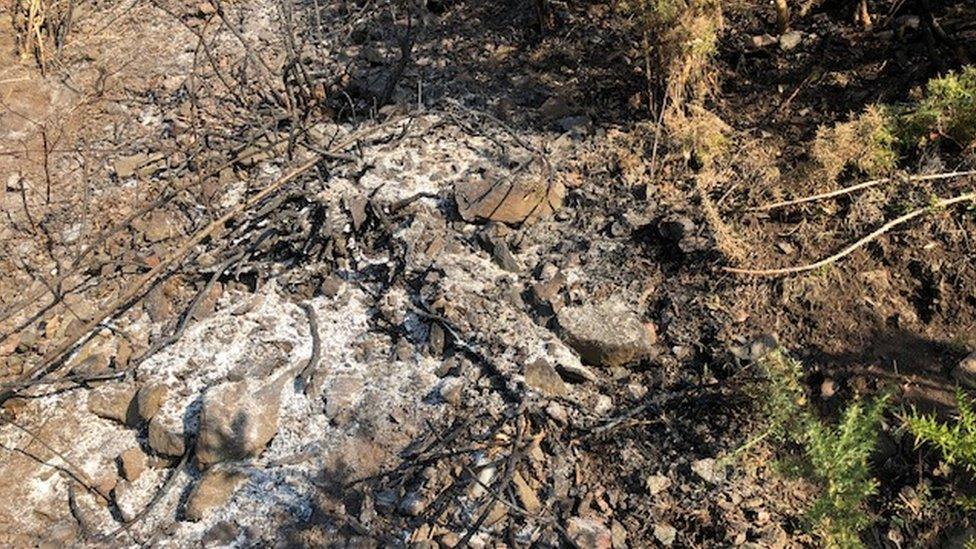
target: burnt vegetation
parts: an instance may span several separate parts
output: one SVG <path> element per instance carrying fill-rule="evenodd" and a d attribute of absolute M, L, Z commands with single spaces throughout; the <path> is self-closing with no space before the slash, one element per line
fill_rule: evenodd
<path fill-rule="evenodd" d="M 762 3 L 715 0 L 422 0 L 224 0 L 186 1 L 8 0 L 0 12 L 4 67 L 0 67 L 0 212 L 0 453 L 0 493 L 36 504 L 36 521 L 0 504 L 1 544 L 256 544 L 451 547 L 613 547 L 686 546 L 969 547 L 976 543 L 976 240 L 976 5 L 946 0 L 778 0 Z M 203 464 L 196 441 L 209 440 Z"/>

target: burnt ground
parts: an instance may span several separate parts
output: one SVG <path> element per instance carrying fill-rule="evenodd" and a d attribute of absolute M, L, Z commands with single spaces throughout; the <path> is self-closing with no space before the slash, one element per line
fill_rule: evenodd
<path fill-rule="evenodd" d="M 776 465 L 790 450 L 761 444 L 704 476 L 701 461 L 731 455 L 764 429 L 753 344 L 774 339 L 804 363 L 810 399 L 828 420 L 854 396 L 892 392 L 895 401 L 873 463 L 881 488 L 869 504 L 874 523 L 861 537 L 869 546 L 942 546 L 957 543 L 974 524 L 951 500 L 957 480 L 897 425 L 902 405 L 949 411 L 955 384 L 948 373 L 976 343 L 975 217 L 965 209 L 946 210 L 901 227 L 825 269 L 789 277 L 757 278 L 724 273 L 722 266 L 775 267 L 803 264 L 830 254 L 912 205 L 972 187 L 971 180 L 882 186 L 863 194 L 758 215 L 747 208 L 831 187 L 810 177 L 810 142 L 818 130 L 874 103 L 906 102 L 930 77 L 959 64 L 952 51 L 930 51 L 920 30 L 901 26 L 908 7 L 866 32 L 853 23 L 846 7 L 829 1 L 792 21 L 805 38 L 795 49 L 751 48 L 751 37 L 774 32 L 770 7 L 730 7 L 716 60 L 719 84 L 706 105 L 732 128 L 732 153 L 707 168 L 666 137 L 655 138 L 656 120 L 637 99 L 645 85 L 634 31 L 604 2 L 559 3 L 547 24 L 524 2 L 431 2 L 413 18 L 367 4 L 253 2 L 228 7 L 226 21 L 190 2 L 114 7 L 92 2 L 54 73 L 42 78 L 29 64 L 9 57 L 4 75 L 4 211 L 0 357 L 16 393 L 5 395 L 5 410 L 20 423 L 45 427 L 50 405 L 72 409 L 76 395 L 125 379 L 153 380 L 153 370 L 191 352 L 178 345 L 154 363 L 153 356 L 197 295 L 213 295 L 189 322 L 225 322 L 231 306 L 272 286 L 290 301 L 312 303 L 328 322 L 359 309 L 321 305 L 339 294 L 369 304 L 355 356 L 342 358 L 375 376 L 416 369 L 415 401 L 447 408 L 435 413 L 396 399 L 396 419 L 374 420 L 355 407 L 351 424 L 332 417 L 297 426 L 351 433 L 350 450 L 313 462 L 301 514 L 283 506 L 268 525 L 226 532 L 249 508 L 250 492 L 195 530 L 165 504 L 124 543 L 327 542 L 597 545 L 653 546 L 673 533 L 675 545 L 816 546 L 803 514 L 817 494 L 810 482 L 781 474 Z M 619 298 L 658 333 L 651 357 L 596 371 L 595 379 L 571 382 L 568 394 L 549 398 L 523 383 L 525 368 L 548 332 L 559 334 L 558 309 Z M 107 325 L 97 315 L 210 221 L 342 138 L 355 139 L 273 198 L 230 220 L 112 311 L 110 352 L 92 371 L 59 349 Z M 561 207 L 523 223 L 466 219 L 455 196 L 466 180 L 542 179 L 561 189 Z M 11 543 L 29 545 L 50 525 L 73 524 L 62 484 L 37 506 L 35 530 L 18 521 Z M 972 154 L 947 148 L 908 159 L 911 174 L 972 168 Z M 972 43 L 971 7 L 937 2 L 936 14 L 959 43 Z M 61 401 L 20 383 L 38 365 L 76 380 L 53 385 Z M 72 528 L 64 538 L 103 544 L 112 527 Z M 430 384 L 433 373 L 463 381 L 458 402 Z M 291 449 L 272 447 L 255 471 L 271 470 Z M 158 466 L 160 480 L 168 470 L 191 486 L 199 470 Z M 354 464 L 361 437 L 381 457 Z M 535 510 L 513 477 L 517 473 L 542 502 Z M 650 491 L 649 476 L 667 477 L 669 487 Z M 556 280 L 553 291 L 542 298 L 532 287 Z M 282 143 L 269 154 L 252 154 L 268 140 Z M 424 507 L 406 512 L 402 503 L 420 495 Z M 226 272 L 214 266 L 245 251 Z M 126 523 L 122 501 L 107 506 Z M 399 47 L 407 35 L 413 43 L 408 59 Z M 12 456 L 23 439 L 3 439 Z M 514 267 L 498 249 L 500 240 L 515 259 Z M 146 433 L 128 433 L 145 449 Z"/>

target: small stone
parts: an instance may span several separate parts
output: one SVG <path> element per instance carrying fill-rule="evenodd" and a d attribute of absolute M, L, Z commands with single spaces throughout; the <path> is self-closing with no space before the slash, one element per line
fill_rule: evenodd
<path fill-rule="evenodd" d="M 549 342 L 546 347 L 547 353 L 549 357 L 555 364 L 555 368 L 564 379 L 571 382 L 592 382 L 597 380 L 598 376 L 589 368 L 582 364 L 578 356 L 564 344 L 560 342 Z"/>
<path fill-rule="evenodd" d="M 972 389 L 976 389 L 976 352 L 973 352 L 957 364 L 952 371 L 952 376 L 956 381 L 962 385 Z"/>
<path fill-rule="evenodd" d="M 408 516 L 419 516 L 426 507 L 426 503 L 422 497 L 417 493 L 411 492 L 404 497 L 399 504 L 398 509 L 401 514 Z"/>
<path fill-rule="evenodd" d="M 222 468 L 214 468 L 205 472 L 189 494 L 185 509 L 185 517 L 191 521 L 198 521 L 203 519 L 212 511 L 225 505 L 242 481 L 246 479 L 246 475 L 240 472 Z"/>
<path fill-rule="evenodd" d="M 157 415 L 149 422 L 148 435 L 148 443 L 151 449 L 159 454 L 167 456 L 182 456 L 186 451 L 183 421 L 181 417 L 176 417 Z"/>
<path fill-rule="evenodd" d="M 344 374 L 337 374 L 331 384 L 324 388 L 323 395 L 325 402 L 325 416 L 334 421 L 341 420 L 344 413 L 348 411 L 355 400 L 364 387 L 364 382 L 362 378 L 356 375 Z"/>
<path fill-rule="evenodd" d="M 0 341 L 0 357 L 5 357 L 14 353 L 20 343 L 21 339 L 20 333 L 16 332 L 9 335 L 4 339 Z"/>
<path fill-rule="evenodd" d="M 820 393 L 822 398 L 827 399 L 831 398 L 835 395 L 837 391 L 837 387 L 836 382 L 832 379 L 828 378 L 823 380 L 820 386 Z"/>
<path fill-rule="evenodd" d="M 591 518 L 574 517 L 568 520 L 566 528 L 566 532 L 568 536 L 577 546 L 582 547 L 596 549 L 612 549 L 612 535 L 609 529 L 601 522 Z"/>
<path fill-rule="evenodd" d="M 199 14 L 205 16 L 212 15 L 216 13 L 216 9 L 211 2 L 201 2 L 197 4 L 197 9 Z"/>
<path fill-rule="evenodd" d="M 134 447 L 125 451 L 119 456 L 118 460 L 122 477 L 131 482 L 135 482 L 147 467 L 147 457 L 140 447 Z"/>
<path fill-rule="evenodd" d="M 431 355 L 435 357 L 441 357 L 444 353 L 446 342 L 445 333 L 443 327 L 438 322 L 433 322 L 430 326 L 428 341 L 428 349 Z"/>
<path fill-rule="evenodd" d="M 612 545 L 614 549 L 624 549 L 628 546 L 626 542 L 627 536 L 627 532 L 623 525 L 618 521 L 614 520 L 611 524 Z"/>
<path fill-rule="evenodd" d="M 548 396 L 555 397 L 567 395 L 567 389 L 563 381 L 555 369 L 544 359 L 540 358 L 526 364 L 524 368 L 524 375 L 526 384 Z"/>
<path fill-rule="evenodd" d="M 657 337 L 652 327 L 646 326 L 623 301 L 611 299 L 600 303 L 563 308 L 557 316 L 558 321 L 567 344 L 579 353 L 583 360 L 589 364 L 607 367 L 620 366 L 650 356 Z"/>
<path fill-rule="evenodd" d="M 234 461 L 257 457 L 277 433 L 281 393 L 286 375 L 270 382 L 251 379 L 226 383 L 212 387 L 204 394 L 200 417 L 200 426 L 196 450 L 197 463 L 203 468 L 219 462 Z"/>
<path fill-rule="evenodd" d="M 142 386 L 137 393 L 136 398 L 138 415 L 143 421 L 148 422 L 154 417 L 161 407 L 166 397 L 167 389 L 166 385 L 155 383 Z"/>
<path fill-rule="evenodd" d="M 512 253 L 507 243 L 503 238 L 497 237 L 489 237 L 488 241 L 490 245 L 493 260 L 506 271 L 518 273 L 522 270 L 522 266 Z"/>
<path fill-rule="evenodd" d="M 562 131 L 566 132 L 570 132 L 577 129 L 582 130 L 586 129 L 591 125 L 591 121 L 589 117 L 584 115 L 577 116 L 568 116 L 558 120 L 557 124 Z"/>
<path fill-rule="evenodd" d="M 677 530 L 669 524 L 659 524 L 654 527 L 653 534 L 659 542 L 666 546 L 671 546 L 675 541 L 677 534 Z"/>
<path fill-rule="evenodd" d="M 717 484 L 725 480 L 725 468 L 719 465 L 715 459 L 711 458 L 707 458 L 694 461 L 690 467 L 694 473 L 704 480 L 713 484 Z"/>
<path fill-rule="evenodd" d="M 146 153 L 137 153 L 137 154 L 121 157 L 116 159 L 113 164 L 115 173 L 121 180 L 136 175 L 145 176 L 150 175 L 163 165 L 160 161 L 165 159 L 164 155 L 157 153 L 152 154 Z"/>
<path fill-rule="evenodd" d="M 134 426 L 138 424 L 138 416 L 137 407 L 135 402 L 136 388 L 128 384 L 121 385 L 110 385 L 98 388 L 89 394 L 88 401 L 88 409 L 94 414 L 102 418 L 114 420 L 129 426 Z"/>
<path fill-rule="evenodd" d="M 453 376 L 447 376 L 442 379 L 438 390 L 441 399 L 445 402 L 456 406 L 460 404 L 461 400 L 464 383 L 461 378 Z"/>
<path fill-rule="evenodd" d="M 644 385 L 639 383 L 629 383 L 627 386 L 627 391 L 630 397 L 635 400 L 639 400 L 643 398 L 648 392 L 648 388 Z"/>
<path fill-rule="evenodd" d="M 149 217 L 143 228 L 145 238 L 150 242 L 160 242 L 176 235 L 178 231 L 175 223 L 170 216 L 162 212 L 153 212 Z"/>
<path fill-rule="evenodd" d="M 208 530 L 201 538 L 201 542 L 204 547 L 219 546 L 225 546 L 232 545 L 238 536 L 240 531 L 236 524 L 231 521 L 220 521 Z"/>
<path fill-rule="evenodd" d="M 525 510 L 532 514 L 536 514 L 541 508 L 541 503 L 536 492 L 532 489 L 519 472 L 515 472 L 512 478 L 512 481 L 515 488 L 516 495 Z"/>
<path fill-rule="evenodd" d="M 790 51 L 794 49 L 802 42 L 803 34 L 799 31 L 790 31 L 780 36 L 779 40 L 780 48 L 784 51 Z"/>
<path fill-rule="evenodd" d="M 564 425 L 568 423 L 568 413 L 565 407 L 557 402 L 551 402 L 546 408 L 546 413 L 553 419 L 559 423 Z"/>
<path fill-rule="evenodd" d="M 657 495 L 666 490 L 671 486 L 672 482 L 668 477 L 661 475 L 650 475 L 645 481 L 645 485 L 652 496 Z"/>
<path fill-rule="evenodd" d="M 346 208 L 350 215 L 354 230 L 358 231 L 365 223 L 367 219 L 367 212 L 366 210 L 368 203 L 367 199 L 363 196 L 358 195 L 354 196 L 347 196 L 344 200 Z"/>
<path fill-rule="evenodd" d="M 550 122 L 565 118 L 572 113 L 572 109 L 568 103 L 562 98 L 558 96 L 550 96 L 539 108 L 539 113 L 546 121 Z"/>
<path fill-rule="evenodd" d="M 118 476 L 113 472 L 103 472 L 103 473 L 94 478 L 94 487 L 97 493 L 101 495 L 107 495 L 111 493 L 118 484 Z"/>
<path fill-rule="evenodd" d="M 755 35 L 750 38 L 750 45 L 752 49 L 760 49 L 768 47 L 773 45 L 777 43 L 777 38 L 768 34 L 763 34 L 761 35 Z"/>
<path fill-rule="evenodd" d="M 613 402 L 610 396 L 602 394 L 599 394 L 596 399 L 596 403 L 594 407 L 594 412 L 599 415 L 605 415 L 612 411 L 613 407 Z"/>

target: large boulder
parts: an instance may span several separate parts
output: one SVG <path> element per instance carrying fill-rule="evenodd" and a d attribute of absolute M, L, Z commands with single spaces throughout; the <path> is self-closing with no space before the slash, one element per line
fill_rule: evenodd
<path fill-rule="evenodd" d="M 196 448 L 196 460 L 203 469 L 218 462 L 236 461 L 257 457 L 277 433 L 281 395 L 284 377 L 274 381 L 248 379 L 220 384 L 209 389 L 203 397 L 198 438 Z"/>
<path fill-rule="evenodd" d="M 649 356 L 656 341 L 656 334 L 652 325 L 642 323 L 639 317 L 621 300 L 611 299 L 600 303 L 563 308 L 557 316 L 562 335 L 567 344 L 577 352 L 585 362 L 594 365 L 610 367 L 623 365 Z"/>

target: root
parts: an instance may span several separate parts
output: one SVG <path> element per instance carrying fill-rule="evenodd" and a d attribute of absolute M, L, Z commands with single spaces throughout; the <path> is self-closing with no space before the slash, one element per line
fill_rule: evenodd
<path fill-rule="evenodd" d="M 753 212 L 762 212 L 840 196 L 882 184 L 892 181 L 892 178 L 888 177 L 868 181 L 833 191 L 808 196 L 796 199 L 778 202 L 761 206 L 750 208 L 746 211 Z M 976 170 L 970 170 L 966 171 L 959 171 L 919 176 L 913 176 L 909 177 L 908 182 L 926 181 L 948 179 L 956 177 L 960 177 L 976 175 Z"/>
<path fill-rule="evenodd" d="M 951 198 L 939 200 L 929 206 L 917 209 L 909 213 L 887 222 L 879 228 L 833 255 L 811 264 L 777 269 L 744 269 L 728 267 L 722 267 L 723 271 L 735 274 L 758 276 L 774 276 L 801 273 L 814 270 L 833 263 L 843 258 L 889 231 L 893 228 L 936 209 L 945 208 L 958 203 L 969 201 L 976 201 L 976 191 Z"/>

